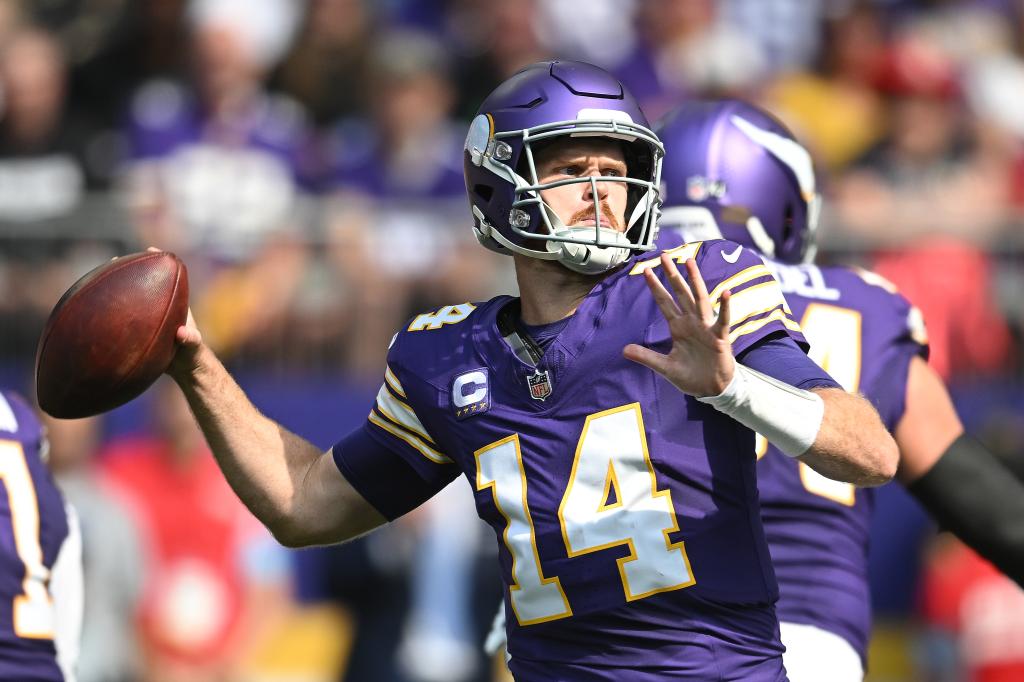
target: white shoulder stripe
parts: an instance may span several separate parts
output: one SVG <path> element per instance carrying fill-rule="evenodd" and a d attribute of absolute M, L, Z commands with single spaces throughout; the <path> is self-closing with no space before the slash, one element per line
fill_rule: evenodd
<path fill-rule="evenodd" d="M 397 377 L 392 371 L 389 366 L 386 366 L 385 373 L 385 380 L 395 392 L 403 398 L 407 397 L 403 387 L 402 386 Z"/>
<path fill-rule="evenodd" d="M 776 321 L 780 322 L 788 329 L 795 332 L 802 332 L 800 326 L 787 315 L 783 310 L 780 309 L 767 316 L 744 324 L 735 329 L 730 332 L 730 342 L 733 343 L 741 336 L 752 333 L 772 322 Z"/>
<path fill-rule="evenodd" d="M 377 409 L 389 419 L 428 441 L 433 442 L 432 438 L 428 435 L 425 428 L 411 407 L 394 397 L 383 384 L 378 393 L 376 403 Z"/>
<path fill-rule="evenodd" d="M 453 462 L 450 458 L 434 449 L 412 434 L 404 431 L 371 412 L 369 416 L 369 421 L 385 431 L 404 441 L 418 451 L 425 457 L 431 461 L 438 464 L 449 464 Z"/>
<path fill-rule="evenodd" d="M 775 281 L 769 281 L 743 290 L 733 295 L 730 300 L 730 325 L 734 326 L 742 323 L 752 316 L 769 311 L 776 307 L 781 306 L 786 313 L 790 313 L 787 302 L 781 292 L 780 288 Z"/>
<path fill-rule="evenodd" d="M 763 264 L 751 266 L 733 275 L 719 283 L 709 294 L 709 299 L 713 305 L 717 305 L 718 300 L 723 292 L 728 289 L 731 290 L 745 283 L 755 279 L 767 276 L 772 276 L 770 270 Z M 737 292 L 733 291 L 734 298 Z"/>

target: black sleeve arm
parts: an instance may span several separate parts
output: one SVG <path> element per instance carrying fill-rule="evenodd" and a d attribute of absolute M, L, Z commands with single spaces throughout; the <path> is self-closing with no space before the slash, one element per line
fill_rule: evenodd
<path fill-rule="evenodd" d="M 950 446 L 930 470 L 907 487 L 944 529 L 950 531 L 1018 584 L 1024 587 L 1024 483 L 991 452 L 968 435 L 961 435 Z"/>

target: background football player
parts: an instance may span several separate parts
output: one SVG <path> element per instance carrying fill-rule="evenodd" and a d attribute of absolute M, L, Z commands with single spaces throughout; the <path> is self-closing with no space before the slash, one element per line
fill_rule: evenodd
<path fill-rule="evenodd" d="M 875 405 L 900 448 L 899 478 L 934 517 L 1018 582 L 1024 585 L 1024 540 L 1019 521 L 1024 515 L 1024 487 L 996 458 L 966 435 L 942 380 L 927 362 L 927 339 L 921 314 L 883 278 L 858 268 L 814 266 L 814 239 L 820 206 L 811 157 L 786 128 L 765 111 L 739 100 L 688 103 L 667 116 L 658 128 L 667 153 L 663 176 L 666 189 L 660 245 L 725 236 L 758 252 L 776 275 L 794 315 L 811 344 L 810 355 L 849 391 L 863 393 Z M 862 680 L 871 620 L 867 565 L 868 531 L 874 492 L 824 478 L 759 438 L 757 452 L 762 514 L 781 591 L 778 609 L 786 651 L 785 664 L 791 680 Z"/>
<path fill-rule="evenodd" d="M 35 414 L 24 401 L 11 392 L 0 389 L 0 518 L 0 679 L 48 682 L 73 681 L 81 627 L 83 593 L 82 588 L 81 541 L 74 511 L 65 502 L 45 465 L 46 442 L 42 427 Z"/>

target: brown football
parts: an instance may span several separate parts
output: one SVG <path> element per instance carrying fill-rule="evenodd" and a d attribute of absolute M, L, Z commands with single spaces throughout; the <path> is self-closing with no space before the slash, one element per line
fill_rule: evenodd
<path fill-rule="evenodd" d="M 78 280 L 59 300 L 49 316 L 39 343 L 36 360 L 36 391 L 40 407 L 53 417 L 70 419 L 91 416 L 113 409 L 140 395 L 166 370 L 174 355 L 176 329 L 186 321 L 188 306 L 188 281 L 186 268 L 177 256 L 170 252 L 148 251 L 121 257 L 97 267 Z"/>

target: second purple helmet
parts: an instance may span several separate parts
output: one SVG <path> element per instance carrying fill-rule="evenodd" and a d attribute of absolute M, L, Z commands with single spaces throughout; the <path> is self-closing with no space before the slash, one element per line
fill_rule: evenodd
<path fill-rule="evenodd" d="M 557 261 L 584 275 L 601 273 L 625 261 L 632 252 L 652 250 L 657 234 L 657 212 L 660 204 L 659 181 L 664 150 L 632 95 L 609 72 L 584 62 L 551 61 L 529 65 L 501 84 L 485 99 L 471 125 L 465 144 L 464 165 L 466 185 L 474 220 L 474 233 L 481 244 L 497 252 Z M 629 176 L 589 177 L 540 184 L 534 160 L 537 145 L 562 137 L 606 137 L 622 141 Z M 591 226 L 566 226 L 541 199 L 540 191 L 568 183 L 618 182 L 628 184 L 625 233 L 599 224 Z"/>
<path fill-rule="evenodd" d="M 821 204 L 810 154 L 794 138 L 790 131 L 769 113 L 751 104 L 737 100 L 688 103 L 668 114 L 657 128 L 666 148 L 667 158 L 663 173 L 665 204 L 661 221 L 662 229 L 679 229 L 688 240 L 722 237 L 750 247 L 769 258 L 788 263 L 812 262 L 816 252 L 814 241 Z"/>

